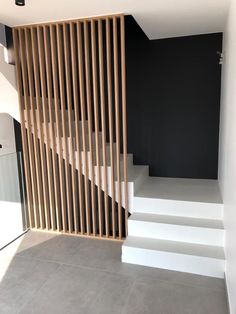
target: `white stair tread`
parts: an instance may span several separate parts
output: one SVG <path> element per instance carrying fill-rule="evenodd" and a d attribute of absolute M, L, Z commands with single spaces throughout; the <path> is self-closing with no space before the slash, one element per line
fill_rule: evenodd
<path fill-rule="evenodd" d="M 136 221 L 148 222 L 153 223 L 157 223 L 186 226 L 205 228 L 218 229 L 224 229 L 223 223 L 221 220 L 209 219 L 196 218 L 188 217 L 175 216 L 167 215 L 151 214 L 145 213 L 135 212 L 130 216 L 129 220 Z"/>
<path fill-rule="evenodd" d="M 152 177 L 148 177 L 145 181 L 142 186 L 137 192 L 135 196 L 139 197 L 152 198 L 175 200 L 194 202 L 213 203 L 222 204 L 222 200 L 218 182 L 217 180 L 195 179 L 172 178 Z"/>
<path fill-rule="evenodd" d="M 209 258 L 225 260 L 225 256 L 223 247 L 205 245 L 179 242 L 164 240 L 146 238 L 142 237 L 138 237 L 128 236 L 126 240 L 124 241 L 123 246 L 126 247 L 139 248 L 156 251 L 163 251 L 171 253 L 198 256 Z"/>

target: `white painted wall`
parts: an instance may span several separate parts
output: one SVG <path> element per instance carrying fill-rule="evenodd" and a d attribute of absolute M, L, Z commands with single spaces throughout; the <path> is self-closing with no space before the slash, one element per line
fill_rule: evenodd
<path fill-rule="evenodd" d="M 0 113 L 8 113 L 18 121 L 20 122 L 20 115 L 19 110 L 18 97 L 16 85 L 16 81 L 15 66 L 7 64 L 4 60 L 4 49 L 1 45 L 0 48 Z"/>
<path fill-rule="evenodd" d="M 0 148 L 0 156 L 11 154 L 16 152 L 15 132 L 14 131 L 14 123 L 13 118 L 9 115 L 5 113 L 0 113 L 0 143 L 2 146 L 2 148 Z"/>
<path fill-rule="evenodd" d="M 226 275 L 227 285 L 230 302 L 231 314 L 236 314 L 236 1 L 232 0 L 224 36 L 224 59 L 222 81 L 222 92 L 221 113 L 220 136 L 219 180 L 223 196 L 225 207 L 226 249 L 227 266 L 226 267 Z"/>
<path fill-rule="evenodd" d="M 20 122 L 20 118 L 17 92 L 16 87 L 16 82 L 15 67 L 6 63 L 4 60 L 4 52 L 3 47 L 0 46 L 0 143 L 3 147 L 0 151 L 0 249 L 20 235 L 21 235 L 24 230 L 24 223 L 22 213 L 22 208 L 20 194 L 20 188 L 18 162 L 16 152 L 15 138 L 13 121 L 12 117 L 13 117 Z"/>
<path fill-rule="evenodd" d="M 17 154 L 12 154 L 10 155 L 0 156 L 0 249 L 22 234 L 25 230 L 24 225 L 23 211 L 21 202 L 20 193 L 20 188 L 17 159 Z"/>
<path fill-rule="evenodd" d="M 0 249 L 20 235 L 24 229 L 24 223 L 22 213 L 22 209 L 20 193 L 20 180 L 18 164 L 18 160 L 16 150 L 14 128 L 13 118 L 9 115 L 1 112 L 0 117 L 0 143 L 3 146 L 0 150 Z"/>

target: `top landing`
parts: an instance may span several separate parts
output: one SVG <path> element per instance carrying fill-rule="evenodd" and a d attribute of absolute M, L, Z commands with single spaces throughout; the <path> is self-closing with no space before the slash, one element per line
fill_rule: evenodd
<path fill-rule="evenodd" d="M 152 198 L 185 201 L 193 202 L 214 203 L 221 204 L 223 203 L 219 186 L 218 180 L 194 179 L 174 178 L 152 177 L 148 177 L 146 181 L 145 180 L 135 196 L 139 197 Z"/>

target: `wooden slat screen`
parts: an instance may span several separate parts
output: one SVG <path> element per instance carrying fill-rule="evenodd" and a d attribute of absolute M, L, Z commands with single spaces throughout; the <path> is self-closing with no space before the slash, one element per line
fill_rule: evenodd
<path fill-rule="evenodd" d="M 126 110 L 125 27 L 123 15 L 109 16 L 17 27 L 13 29 L 21 119 L 21 123 L 28 210 L 30 227 L 42 230 L 110 239 L 120 240 L 127 235 L 128 204 Z"/>

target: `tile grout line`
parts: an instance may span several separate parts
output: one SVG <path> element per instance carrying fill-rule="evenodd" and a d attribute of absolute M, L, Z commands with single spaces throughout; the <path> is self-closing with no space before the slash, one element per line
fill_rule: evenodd
<path fill-rule="evenodd" d="M 48 281 L 59 269 L 61 267 L 60 263 L 55 263 L 58 264 L 58 267 L 50 274 L 42 285 L 37 289 L 29 300 L 25 302 L 17 312 L 17 314 L 20 314 L 29 303 L 33 300 L 35 296 L 44 286 Z M 47 262 L 46 260 L 45 262 Z"/>
<path fill-rule="evenodd" d="M 28 259 L 32 259 L 43 262 L 55 263 L 60 265 L 61 266 L 68 266 L 72 267 L 88 269 L 88 270 L 101 271 L 105 273 L 113 274 L 117 274 L 125 276 L 132 278 L 132 276 L 128 274 L 124 274 L 117 272 L 112 271 L 100 268 L 93 267 L 89 266 L 81 265 L 71 264 L 63 262 L 58 262 L 54 260 L 47 259 L 43 259 L 35 257 L 30 257 L 19 255 L 16 256 L 21 258 Z"/>
<path fill-rule="evenodd" d="M 108 283 L 108 274 L 114 274 L 112 273 L 105 273 L 106 277 L 105 281 L 104 279 L 100 288 L 100 290 L 98 294 L 97 294 L 89 306 L 92 306 L 96 301 L 97 300 L 99 299 L 101 288 L 104 288 L 106 284 L 107 281 Z"/>
<path fill-rule="evenodd" d="M 123 307 L 122 313 L 120 314 L 127 314 L 126 310 L 127 308 L 128 303 L 131 295 L 134 289 L 135 284 L 137 280 L 138 279 L 135 279 L 130 288 L 130 290 L 127 297 L 126 301 Z"/>
<path fill-rule="evenodd" d="M 68 266 L 72 267 L 88 269 L 88 270 L 101 271 L 105 273 L 122 275 L 130 278 L 134 278 L 135 280 L 136 281 L 142 283 L 142 280 L 141 280 L 135 276 L 135 279 L 132 275 L 119 273 L 120 272 L 116 272 L 109 270 L 103 269 L 89 266 L 81 265 L 77 265 L 63 262 L 59 262 L 54 260 L 37 258 L 38 257 L 30 257 L 31 258 L 39 261 L 44 262 L 42 261 L 49 262 L 59 264 L 60 266 L 65 265 L 63 266 Z M 223 292 L 226 290 L 223 288 L 215 288 L 207 287 L 201 284 L 197 285 L 193 285 L 179 281 L 175 281 L 161 278 L 157 278 L 157 281 L 159 281 L 167 283 L 177 284 L 188 287 L 201 288 L 205 288 L 203 289 L 221 292 Z M 29 257 L 23 256 L 21 255 L 17 255 L 17 256 L 22 258 L 29 259 Z"/>

